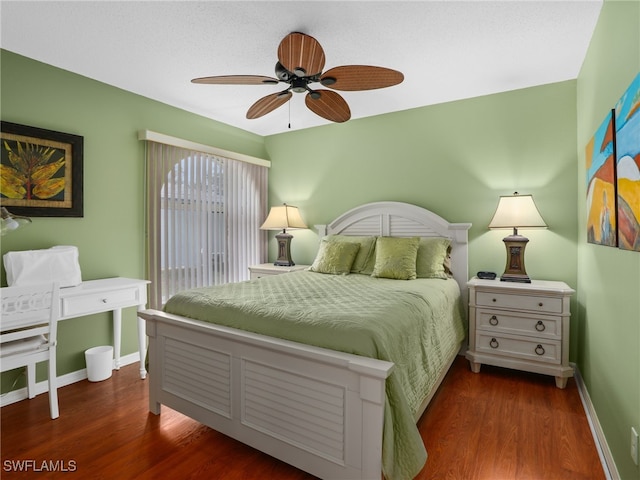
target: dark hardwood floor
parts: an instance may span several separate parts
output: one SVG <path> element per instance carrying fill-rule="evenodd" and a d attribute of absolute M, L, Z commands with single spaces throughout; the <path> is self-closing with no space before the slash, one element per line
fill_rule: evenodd
<path fill-rule="evenodd" d="M 137 363 L 123 368 L 106 381 L 98 383 L 79 382 L 59 390 L 60 417 L 53 421 L 48 418 L 48 398 L 45 394 L 1 408 L 1 477 L 8 480 L 20 478 L 145 479 L 267 479 L 290 480 L 315 478 L 241 444 L 165 407 L 159 417 L 147 412 L 147 381 L 139 380 Z M 553 378 L 484 366 L 480 374 L 471 373 L 465 360 L 459 357 L 418 425 L 429 454 L 426 466 L 417 478 L 421 480 L 534 480 L 605 479 L 574 380 L 570 379 L 567 390 L 556 389 Z"/>

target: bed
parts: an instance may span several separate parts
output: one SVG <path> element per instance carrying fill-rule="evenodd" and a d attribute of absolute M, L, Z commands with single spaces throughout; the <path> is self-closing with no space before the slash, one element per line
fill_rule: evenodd
<path fill-rule="evenodd" d="M 149 344 L 149 411 L 158 415 L 163 404 L 259 450 L 323 479 L 409 479 L 419 472 L 427 457 L 416 424 L 465 341 L 464 313 L 466 302 L 468 223 L 449 223 L 434 213 L 414 205 L 397 202 L 376 202 L 351 209 L 327 225 L 316 226 L 322 238 L 320 250 L 330 241 L 376 237 L 376 254 L 386 248 L 383 240 L 414 244 L 413 236 L 424 242 L 446 238 L 451 250 L 446 278 L 391 279 L 375 265 L 374 278 L 365 267 L 342 276 L 318 273 L 320 253 L 314 263 L 315 271 L 302 271 L 206 289 L 183 292 L 170 299 L 164 311 L 148 310 L 139 313 L 146 321 Z M 404 354 L 416 347 L 418 359 Z M 354 249 L 355 267 L 362 249 Z M 422 320 L 433 316 L 438 322 Z M 379 312 L 375 320 L 369 314 Z"/>

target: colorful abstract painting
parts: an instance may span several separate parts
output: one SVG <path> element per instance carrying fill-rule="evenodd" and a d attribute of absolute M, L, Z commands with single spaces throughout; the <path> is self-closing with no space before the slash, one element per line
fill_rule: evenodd
<path fill-rule="evenodd" d="M 618 244 L 621 249 L 640 251 L 640 74 L 638 74 L 616 105 L 615 109 L 616 153 L 618 228 Z"/>
<path fill-rule="evenodd" d="M 601 124 L 586 146 L 587 194 L 587 239 L 589 243 L 617 247 L 616 196 L 615 148 L 614 127 L 613 123 L 614 119 L 613 110 Z"/>

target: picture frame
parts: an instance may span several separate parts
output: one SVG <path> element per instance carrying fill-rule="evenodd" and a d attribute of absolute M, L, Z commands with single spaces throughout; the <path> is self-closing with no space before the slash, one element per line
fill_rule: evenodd
<path fill-rule="evenodd" d="M 610 110 L 585 147 L 586 168 L 587 176 L 586 180 L 587 194 L 587 243 L 614 247 L 618 247 L 617 226 L 617 184 L 615 163 L 616 151 L 614 110 Z"/>
<path fill-rule="evenodd" d="M 1 121 L 0 126 L 0 203 L 14 214 L 31 217 L 83 217 L 83 136 Z"/>

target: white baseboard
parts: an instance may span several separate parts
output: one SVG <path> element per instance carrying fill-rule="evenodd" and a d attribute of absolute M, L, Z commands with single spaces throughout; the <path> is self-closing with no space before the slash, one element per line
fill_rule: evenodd
<path fill-rule="evenodd" d="M 609 448 L 603 431 L 600 424 L 592 402 L 585 384 L 578 368 L 574 363 L 570 363 L 574 369 L 574 375 L 576 383 L 580 396 L 588 421 L 603 468 L 607 480 L 620 480 L 620 476 L 618 472 L 611 452 Z"/>
<path fill-rule="evenodd" d="M 59 388 L 87 379 L 88 377 L 86 368 L 80 370 L 68 373 L 57 378 Z M 0 407 L 2 407 L 28 398 L 27 388 L 26 387 L 8 392 L 0 397 Z M 139 352 L 135 352 L 120 358 L 120 367 L 125 366 L 139 361 Z M 36 384 L 36 395 L 48 392 L 48 381 L 44 380 Z M 115 361 L 114 359 L 113 368 L 115 371 Z"/>

